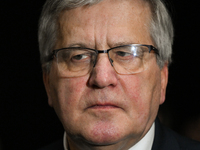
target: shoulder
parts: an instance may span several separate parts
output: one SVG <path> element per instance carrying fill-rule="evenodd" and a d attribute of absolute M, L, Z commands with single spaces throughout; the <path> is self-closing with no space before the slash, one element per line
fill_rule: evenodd
<path fill-rule="evenodd" d="M 195 141 L 188 138 L 182 136 L 176 133 L 170 129 L 161 125 L 157 118 L 156 122 L 155 137 L 153 146 L 152 150 L 200 150 L 200 142 Z"/>
<path fill-rule="evenodd" d="M 64 150 L 63 144 L 63 140 L 62 139 L 57 141 L 53 143 L 51 143 L 51 144 L 37 150 Z"/>
<path fill-rule="evenodd" d="M 186 150 L 200 150 L 200 142 L 194 140 L 181 136 L 176 133 L 172 131 L 171 132 L 173 133 L 171 133 L 175 138 L 179 144 L 181 149 Z"/>

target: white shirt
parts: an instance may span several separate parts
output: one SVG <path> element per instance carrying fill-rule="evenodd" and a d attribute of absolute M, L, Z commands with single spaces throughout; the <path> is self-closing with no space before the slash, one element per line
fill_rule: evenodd
<path fill-rule="evenodd" d="M 155 134 L 155 123 L 153 123 L 152 127 L 150 129 L 144 137 L 137 143 L 132 147 L 128 150 L 151 150 L 152 147 Z M 68 150 L 67 147 L 67 142 L 66 138 L 67 140 L 66 132 L 64 133 L 63 142 L 64 146 L 64 150 Z"/>

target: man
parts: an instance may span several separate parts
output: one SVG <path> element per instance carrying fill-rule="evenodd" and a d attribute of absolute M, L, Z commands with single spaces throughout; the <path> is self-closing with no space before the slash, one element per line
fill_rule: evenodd
<path fill-rule="evenodd" d="M 49 105 L 53 107 L 62 123 L 65 130 L 64 142 L 59 142 L 48 147 L 45 149 L 92 150 L 158 150 L 195 150 L 200 149 L 200 145 L 192 141 L 185 140 L 169 130 L 162 127 L 156 118 L 159 106 L 164 102 L 168 77 L 168 66 L 171 61 L 171 48 L 173 41 L 173 29 L 170 17 L 163 3 L 159 0 L 70 0 L 47 0 L 44 6 L 43 12 L 40 20 L 39 37 L 40 49 L 44 83 L 47 92 Z"/>

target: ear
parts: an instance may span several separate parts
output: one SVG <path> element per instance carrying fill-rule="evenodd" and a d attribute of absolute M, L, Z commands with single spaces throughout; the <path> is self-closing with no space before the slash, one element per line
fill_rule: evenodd
<path fill-rule="evenodd" d="M 160 104 L 164 103 L 166 94 L 166 90 L 168 81 L 168 63 L 165 63 L 164 67 L 161 69 L 161 91 Z"/>
<path fill-rule="evenodd" d="M 43 81 L 46 91 L 48 98 L 48 103 L 52 108 L 52 101 L 51 94 L 49 93 L 51 93 L 49 79 L 49 74 L 48 73 L 44 73 L 43 71 Z"/>

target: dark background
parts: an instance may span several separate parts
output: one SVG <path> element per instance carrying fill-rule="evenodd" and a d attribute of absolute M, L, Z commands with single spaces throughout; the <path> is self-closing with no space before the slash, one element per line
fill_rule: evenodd
<path fill-rule="evenodd" d="M 0 25 L 1 29 L 0 36 L 0 73 L 1 77 L 0 84 L 0 135 L 1 147 L 5 150 L 10 150 L 14 149 L 21 150 L 33 150 L 52 142 L 57 139 L 62 138 L 63 134 L 62 126 L 56 116 L 53 109 L 48 106 L 46 93 L 42 81 L 42 71 L 40 66 L 37 36 L 38 19 L 44 3 L 44 0 L 28 0 L 8 1 L 1 1 L 0 18 Z M 187 0 L 177 1 L 172 1 L 172 0 L 167 3 L 173 8 L 170 8 L 175 28 L 175 37 L 173 58 L 173 62 L 170 67 L 169 82 L 167 93 L 166 103 L 161 106 L 161 115 L 163 122 L 175 130 L 180 133 L 184 123 L 194 118 L 195 119 L 199 117 L 200 99 L 199 97 L 200 73 L 199 45 L 200 41 L 199 37 L 200 31 L 200 13 L 198 1 L 194 0 L 186 1 Z"/>

